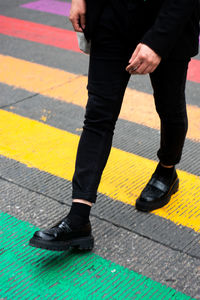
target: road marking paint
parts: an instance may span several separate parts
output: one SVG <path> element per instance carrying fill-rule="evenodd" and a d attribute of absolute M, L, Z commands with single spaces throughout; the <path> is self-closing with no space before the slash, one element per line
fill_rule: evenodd
<path fill-rule="evenodd" d="M 38 93 L 45 96 L 50 97 L 80 106 L 85 107 L 87 98 L 87 93 L 86 89 L 87 81 L 87 77 L 70 73 L 57 69 L 29 62 L 8 56 L 0 55 L 0 82 L 12 86 L 24 89 L 31 92 Z M 154 107 L 154 101 L 152 95 L 127 88 L 123 104 L 120 115 L 120 118 L 126 120 L 150 127 L 155 129 L 159 129 L 159 119 Z M 200 141 L 200 108 L 196 106 L 188 105 L 189 127 L 187 137 L 195 141 Z"/>
<path fill-rule="evenodd" d="M 4 16 L 0 16 L 0 33 L 6 35 L 26 40 L 44 44 L 56 47 L 63 49 L 77 52 L 81 52 L 79 49 L 76 34 L 74 31 L 72 31 L 51 26 L 38 24 L 33 22 L 21 20 Z"/>
<path fill-rule="evenodd" d="M 13 18 L 7 17 L 0 15 L 0 33 L 6 35 L 15 37 L 39 43 L 56 47 L 67 50 L 71 50 L 77 52 L 81 52 L 78 47 L 76 33 L 72 31 L 55 27 L 44 25 L 22 20 Z M 200 60 L 192 59 L 189 66 L 188 76 L 188 80 L 200 83 Z M 58 2 L 59 1 L 54 1 L 51 3 Z"/>
<path fill-rule="evenodd" d="M 0 109 L 0 154 L 4 156 L 18 161 L 30 167 L 41 170 L 71 181 L 73 176 L 75 161 L 76 151 L 79 139 L 77 135 L 53 127 Z M 136 200 L 156 166 L 156 162 L 150 160 L 112 147 L 110 158 L 106 167 L 99 188 L 100 192 L 116 200 L 129 204 L 134 205 Z M 163 208 L 152 213 L 169 220 L 179 225 L 187 226 L 199 232 L 200 228 L 200 177 L 188 173 L 183 171 L 179 171 L 180 185 L 180 190 L 172 198 L 169 204 Z"/>
<path fill-rule="evenodd" d="M 192 59 L 189 65 L 188 74 L 187 79 L 194 82 L 200 83 L 200 60 Z"/>
<path fill-rule="evenodd" d="M 1 273 L 0 279 L 1 293 L 1 297 L 8 299 L 19 299 L 23 300 L 28 299 L 58 299 L 62 300 L 67 296 L 71 299 L 77 300 L 84 299 L 90 300 L 97 299 L 103 299 L 106 293 L 106 299 L 134 299 L 135 297 L 143 299 L 164 299 L 169 300 L 174 299 L 190 300 L 190 297 L 169 287 L 163 285 L 149 278 L 103 258 L 91 252 L 76 253 L 71 251 L 67 251 L 58 253 L 34 248 L 28 246 L 28 241 L 38 228 L 27 222 L 21 221 L 0 211 L 1 243 L 1 247 L 0 251 L 1 257 L 0 263 Z"/>
<path fill-rule="evenodd" d="M 63 2 L 54 0 L 40 0 L 38 1 L 30 2 L 19 6 L 21 6 L 21 7 L 33 10 L 50 13 L 58 15 L 67 16 L 69 16 L 69 12 L 71 7 L 71 3 L 67 2 Z"/>

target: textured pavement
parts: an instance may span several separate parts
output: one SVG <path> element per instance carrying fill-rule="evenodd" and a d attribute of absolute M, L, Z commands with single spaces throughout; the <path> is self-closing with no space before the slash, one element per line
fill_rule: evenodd
<path fill-rule="evenodd" d="M 71 250 L 59 253 L 35 249 L 28 246 L 28 240 L 37 228 L 45 228 L 54 224 L 68 213 L 71 203 L 71 179 L 73 172 L 77 143 L 82 130 L 86 92 L 88 57 L 77 51 L 76 39 L 67 16 L 71 2 L 51 0 L 30 1 L 26 0 L 0 0 L 0 186 L 0 299 L 188 299 L 200 299 L 200 127 L 200 72 L 197 67 L 200 61 L 200 56 L 193 58 L 189 69 L 186 94 L 187 98 L 190 127 L 185 145 L 182 162 L 177 166 L 180 179 L 180 189 L 167 206 L 149 214 L 136 211 L 134 205 L 137 197 L 156 166 L 156 152 L 159 146 L 159 125 L 152 101 L 152 91 L 148 76 L 133 76 L 130 81 L 121 114 L 116 127 L 112 151 L 99 188 L 98 201 L 92 209 L 91 219 L 95 241 L 94 250 L 90 253 L 79 253 Z M 66 45 L 61 39 L 66 37 Z M 67 11 L 63 13 L 63 4 Z"/>

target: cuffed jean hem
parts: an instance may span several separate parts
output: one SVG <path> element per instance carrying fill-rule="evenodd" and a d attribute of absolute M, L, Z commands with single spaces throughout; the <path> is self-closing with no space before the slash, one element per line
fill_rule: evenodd
<path fill-rule="evenodd" d="M 96 201 L 97 195 L 93 193 L 86 193 L 78 191 L 74 192 L 72 192 L 72 199 L 80 199 L 88 201 L 92 203 L 95 203 Z"/>
<path fill-rule="evenodd" d="M 174 159 L 175 158 L 167 158 L 167 159 L 163 157 L 163 156 L 159 154 L 159 150 L 157 154 L 157 155 L 160 163 L 164 165 L 169 166 L 174 165 L 174 166 L 178 164 L 179 164 L 180 160 L 181 160 L 181 156 Z"/>
<path fill-rule="evenodd" d="M 173 161 L 166 161 L 168 160 L 164 161 L 166 160 L 160 160 L 159 158 L 159 162 L 164 165 L 167 166 L 174 166 L 178 164 L 179 164 L 180 160 L 180 159 L 176 161 L 171 162 Z"/>

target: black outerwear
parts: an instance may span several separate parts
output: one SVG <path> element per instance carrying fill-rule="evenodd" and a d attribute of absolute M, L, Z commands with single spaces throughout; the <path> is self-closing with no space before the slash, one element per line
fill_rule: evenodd
<path fill-rule="evenodd" d="M 127 2 L 133 1 L 137 2 L 140 7 L 140 12 L 133 16 L 133 18 L 137 18 L 139 22 L 134 24 L 137 26 L 140 33 L 140 41 L 151 48 L 163 58 L 169 57 L 173 58 L 182 59 L 194 56 L 198 53 L 199 39 L 199 0 L 145 0 L 147 1 L 139 0 L 126 0 Z M 87 39 L 91 39 L 95 33 L 95 30 L 100 16 L 108 0 L 86 0 L 87 9 L 86 16 L 86 25 L 85 34 Z M 125 24 L 127 16 L 124 9 L 122 16 L 124 15 L 124 20 L 120 20 L 121 24 Z M 110 0 L 116 3 L 116 9 L 119 2 L 125 0 Z M 121 3 L 118 9 L 121 9 Z"/>

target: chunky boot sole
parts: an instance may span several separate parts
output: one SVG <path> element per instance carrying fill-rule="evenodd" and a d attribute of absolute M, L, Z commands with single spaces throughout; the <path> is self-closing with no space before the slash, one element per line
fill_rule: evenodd
<path fill-rule="evenodd" d="M 84 237 L 76 238 L 66 241 L 57 241 L 51 242 L 53 241 L 47 241 L 37 238 L 34 237 L 30 239 L 29 244 L 30 246 L 48 250 L 55 251 L 63 251 L 67 250 L 72 247 L 73 248 L 75 248 L 79 250 L 84 250 L 84 251 L 88 250 L 92 250 L 94 246 L 94 239 L 92 235 Z"/>
<path fill-rule="evenodd" d="M 177 179 L 172 186 L 167 195 L 158 201 L 154 203 L 146 203 L 142 201 L 140 203 L 140 199 L 139 198 L 136 202 L 136 209 L 144 212 L 148 212 L 153 210 L 161 208 L 167 204 L 169 203 L 171 196 L 177 192 L 179 187 L 179 180 L 177 177 Z"/>

